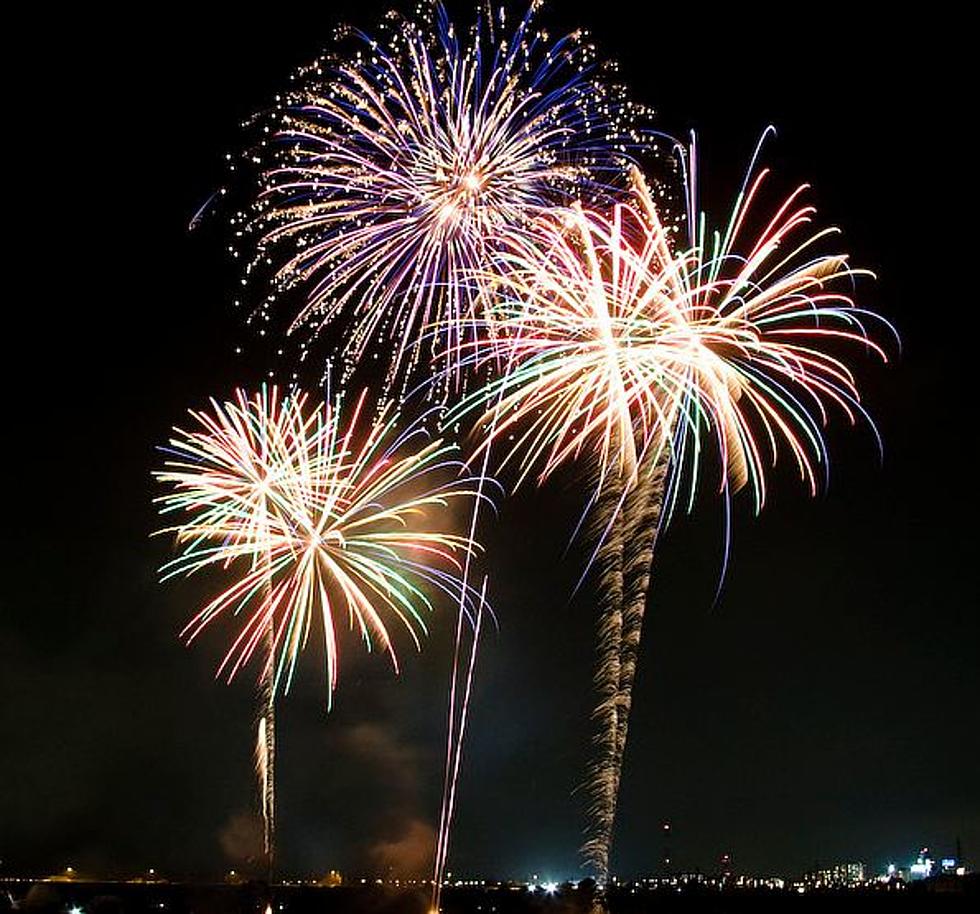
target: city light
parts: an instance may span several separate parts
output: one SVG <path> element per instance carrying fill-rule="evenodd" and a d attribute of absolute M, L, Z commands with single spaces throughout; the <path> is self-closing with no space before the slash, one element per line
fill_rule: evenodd
<path fill-rule="evenodd" d="M 928 856 L 928 848 L 923 848 L 920 852 L 915 862 L 910 867 L 910 874 L 913 879 L 922 879 L 929 878 L 932 874 L 934 865 L 934 861 Z"/>

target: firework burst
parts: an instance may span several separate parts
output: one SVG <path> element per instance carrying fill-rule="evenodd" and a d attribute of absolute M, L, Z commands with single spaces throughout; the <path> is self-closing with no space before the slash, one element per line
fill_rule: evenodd
<path fill-rule="evenodd" d="M 299 288 L 305 300 L 290 327 L 312 337 L 344 313 L 350 321 L 344 352 L 348 375 L 374 340 L 394 346 L 390 376 L 411 368 L 419 356 L 419 341 L 436 325 L 444 336 L 432 345 L 454 366 L 460 343 L 469 336 L 481 276 L 490 269 L 502 243 L 544 210 L 576 199 L 601 200 L 618 180 L 631 153 L 651 143 L 636 126 L 646 113 L 603 77 L 592 47 L 580 31 L 553 41 L 535 22 L 535 3 L 509 32 L 503 9 L 481 15 L 467 37 L 460 36 L 440 4 L 421 6 L 415 19 L 391 13 L 375 38 L 349 29 L 345 35 L 356 44 L 352 53 L 327 55 L 298 75 L 295 88 L 280 102 L 270 165 L 265 171 L 257 213 L 242 217 L 261 238 L 253 266 L 273 264 L 277 289 Z"/>
<path fill-rule="evenodd" d="M 679 244 L 676 223 L 667 225 L 647 184 L 634 169 L 630 199 L 613 207 L 611 217 L 578 206 L 543 216 L 533 232 L 512 241 L 499 259 L 507 267 L 494 279 L 493 332 L 468 347 L 464 363 L 475 367 L 489 362 L 506 366 L 499 376 L 461 400 L 447 415 L 450 423 L 483 410 L 478 423 L 493 434 L 479 442 L 477 452 L 502 444 L 502 465 L 517 464 L 517 485 L 531 475 L 540 484 L 561 465 L 585 456 L 598 458 L 598 479 L 620 474 L 632 486 L 645 453 L 667 449 L 694 463 L 690 497 L 704 451 L 713 441 L 722 459 L 721 488 L 735 491 L 749 484 L 758 510 L 765 503 L 767 472 L 785 447 L 811 493 L 815 493 L 828 459 L 822 432 L 834 405 L 853 423 L 866 416 L 854 376 L 838 348 L 853 343 L 887 360 L 886 353 L 868 331 L 872 324 L 888 326 L 879 315 L 856 306 L 851 296 L 855 280 L 871 272 L 850 267 L 847 254 L 818 252 L 839 230 L 812 228 L 816 210 L 802 201 L 808 186 L 799 187 L 762 220 L 751 209 L 769 172 L 752 169 L 724 231 L 711 231 L 703 214 L 695 214 L 694 178 L 688 170 L 690 245 Z M 750 221 L 764 226 L 758 236 L 743 242 Z"/>
<path fill-rule="evenodd" d="M 458 477 L 454 448 L 439 441 L 423 441 L 424 433 L 417 421 L 399 433 L 389 410 L 360 430 L 366 396 L 361 395 L 348 421 L 330 404 L 310 408 L 306 396 L 280 399 L 274 390 L 251 398 L 240 392 L 233 402 L 213 403 L 211 413 L 191 413 L 199 428 L 176 433 L 165 469 L 155 475 L 173 490 L 159 500 L 162 513 L 179 515 L 179 522 L 162 532 L 175 534 L 179 555 L 162 569 L 163 579 L 219 568 L 233 577 L 230 586 L 206 605 L 182 631 L 189 642 L 220 617 L 233 614 L 245 620 L 217 672 L 231 679 L 252 658 L 266 633 L 272 632 L 272 650 L 266 662 L 275 670 L 275 688 L 288 688 L 298 657 L 318 620 L 325 649 L 328 702 L 337 684 L 339 668 L 339 619 L 346 617 L 369 648 L 377 644 L 398 668 L 387 619 L 397 620 L 418 646 L 435 593 L 460 598 L 459 564 L 475 547 L 469 540 L 444 530 L 450 503 L 475 495 L 468 479 Z"/>

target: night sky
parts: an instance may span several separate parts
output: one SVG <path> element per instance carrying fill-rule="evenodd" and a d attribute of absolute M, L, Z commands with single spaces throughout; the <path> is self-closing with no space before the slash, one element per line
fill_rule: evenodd
<path fill-rule="evenodd" d="M 888 368 L 856 355 L 862 387 L 886 443 L 882 465 L 869 431 L 835 422 L 828 435 L 834 460 L 829 495 L 813 500 L 777 472 L 771 506 L 759 519 L 738 499 L 732 565 L 719 601 L 712 603 L 721 563 L 722 513 L 711 498 L 671 528 L 659 547 L 636 688 L 613 864 L 622 876 L 656 870 L 664 849 L 660 826 L 669 819 L 676 866 L 709 869 L 728 851 L 740 871 L 791 872 L 844 859 L 904 863 L 922 844 L 944 852 L 961 836 L 967 858 L 980 865 L 980 748 L 976 552 L 975 425 L 972 230 L 965 226 L 975 167 L 963 130 L 966 40 L 935 3 L 916 19 L 854 20 L 849 5 L 779 18 L 691 9 L 644 21 L 622 0 L 586 5 L 556 2 L 549 21 L 589 27 L 638 97 L 658 110 L 658 127 L 680 136 L 699 131 L 708 204 L 730 197 L 759 133 L 771 121 L 780 131 L 767 156 L 785 190 L 810 180 L 824 221 L 841 225 L 854 260 L 881 275 L 862 300 L 896 321 L 904 346 Z M 175 634 L 211 586 L 207 580 L 160 587 L 155 570 L 170 555 L 167 542 L 152 538 L 155 450 L 188 407 L 259 378 L 265 367 L 233 352 L 247 336 L 230 304 L 236 273 L 223 253 L 220 221 L 189 235 L 187 221 L 224 177 L 223 156 L 241 145 L 240 121 L 282 89 L 292 68 L 313 57 L 342 18 L 370 27 L 383 5 L 342 3 L 276 5 L 223 18 L 161 6 L 131 19 L 85 10 L 23 32 L 31 60 L 6 124 L 15 161 L 8 174 L 8 228 L 18 239 L 7 268 L 3 566 L 0 617 L 0 872 L 129 871 L 152 866 L 166 873 L 208 875 L 238 864 L 252 847 L 252 679 L 227 687 L 212 680 L 224 640 L 219 630 L 185 650 Z M 474 876 L 575 877 L 584 819 L 581 783 L 589 755 L 594 587 L 571 597 L 584 554 L 567 542 L 583 498 L 583 478 L 572 472 L 505 502 L 498 523 L 487 530 L 500 628 L 483 643 L 449 870 Z M 280 865 L 285 873 L 411 871 L 437 814 L 451 627 L 444 613 L 423 655 L 403 648 L 403 676 L 349 644 L 336 710 L 327 717 L 318 649 L 280 712 Z"/>

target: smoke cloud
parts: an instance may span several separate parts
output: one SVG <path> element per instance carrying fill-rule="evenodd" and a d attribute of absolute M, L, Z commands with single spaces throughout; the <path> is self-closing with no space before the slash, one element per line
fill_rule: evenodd
<path fill-rule="evenodd" d="M 249 863 L 259 860 L 263 852 L 263 835 L 261 826 L 256 816 L 244 812 L 240 812 L 232 815 L 219 832 L 219 843 L 228 861 L 240 864 Z"/>

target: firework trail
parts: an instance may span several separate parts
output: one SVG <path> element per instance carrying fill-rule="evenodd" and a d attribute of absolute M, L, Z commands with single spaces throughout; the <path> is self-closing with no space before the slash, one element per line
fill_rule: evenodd
<path fill-rule="evenodd" d="M 432 893 L 430 910 L 437 913 L 440 909 L 441 890 L 448 857 L 451 829 L 455 807 L 456 792 L 459 776 L 475 666 L 484 613 L 488 580 L 484 576 L 470 644 L 462 695 L 457 707 L 457 699 L 463 631 L 462 621 L 465 616 L 461 611 L 458 616 L 450 690 L 447 735 L 447 749 L 442 801 L 434 864 Z"/>
<path fill-rule="evenodd" d="M 295 452 L 300 443 L 289 435 L 303 402 L 280 398 L 277 388 L 265 388 L 251 400 L 239 390 L 234 403 L 218 404 L 212 401 L 213 415 L 191 413 L 203 431 L 186 436 L 182 445 L 171 441 L 175 453 L 194 462 L 183 465 L 179 479 L 166 474 L 157 474 L 163 481 L 177 483 L 181 490 L 161 500 L 165 507 L 210 512 L 210 522 L 225 523 L 237 521 L 241 538 L 259 545 L 267 536 L 267 519 L 277 480 L 291 471 L 291 467 L 307 456 Z M 264 830 L 264 851 L 270 879 L 273 870 L 275 819 L 275 698 L 272 680 L 273 632 L 269 626 L 265 638 L 267 653 L 265 671 L 259 680 L 256 772 Z M 262 586 L 267 593 L 271 580 L 266 556 L 257 551 L 253 561 L 264 570 Z"/>
<path fill-rule="evenodd" d="M 275 812 L 274 777 L 274 756 L 275 750 L 274 713 L 269 713 L 270 706 L 267 696 L 265 712 L 259 719 L 257 727 L 257 736 L 255 754 L 255 764 L 264 830 L 264 852 L 269 869 L 268 876 L 271 883 L 274 854 Z M 269 681 L 264 676 L 263 684 Z"/>
<path fill-rule="evenodd" d="M 629 200 L 614 207 L 611 216 L 577 207 L 543 219 L 532 243 L 513 243 L 504 255 L 510 271 L 498 284 L 496 335 L 470 350 L 467 360 L 504 359 L 509 369 L 449 411 L 456 420 L 498 399 L 501 419 L 489 427 L 489 410 L 479 420 L 489 429 L 476 451 L 507 440 L 503 464 L 516 464 L 518 485 L 530 476 L 542 483 L 559 465 L 585 456 L 593 461 L 599 545 L 594 555 L 604 585 L 598 640 L 597 760 L 590 781 L 592 802 L 590 834 L 583 850 L 601 882 L 606 879 L 636 661 L 657 531 L 676 505 L 685 479 L 692 505 L 705 448 L 717 447 L 721 465 L 719 488 L 726 499 L 742 486 L 751 485 L 758 511 L 766 498 L 766 473 L 782 448 L 789 451 L 804 482 L 814 493 L 827 457 L 821 430 L 834 403 L 852 423 L 865 417 L 853 375 L 835 349 L 852 342 L 885 357 L 866 329 L 878 316 L 857 308 L 842 287 L 864 272 L 849 268 L 847 255 L 816 252 L 837 230 L 810 230 L 815 210 L 800 203 L 801 187 L 762 219 L 751 208 L 767 173 L 754 174 L 755 158 L 724 233 L 711 231 L 704 216 L 697 215 L 693 155 L 686 174 L 689 246 L 679 245 L 638 173 Z M 765 227 L 753 240 L 742 241 L 755 221 Z"/>
<path fill-rule="evenodd" d="M 589 771 L 589 833 L 581 852 L 594 869 L 600 882 L 605 883 L 609 874 L 609 862 L 632 699 L 632 691 L 653 558 L 668 478 L 671 450 L 646 453 L 639 466 L 636 483 L 630 488 L 613 484 L 606 486 L 596 504 L 596 525 L 599 542 L 595 563 L 601 584 L 597 644 L 598 656 L 594 679 L 598 702 L 592 716 L 596 724 L 594 759 Z"/>
<path fill-rule="evenodd" d="M 275 680 L 275 631 L 271 625 L 266 628 L 265 641 L 265 666 L 261 678 L 260 694 L 265 713 L 259 718 L 256 769 L 261 787 L 261 807 L 264 829 L 264 848 L 267 864 L 267 879 L 271 885 L 274 875 L 276 820 L 276 782 L 275 777 L 277 749 L 276 745 Z M 268 556 L 266 556 L 266 580 L 263 587 L 267 598 L 271 582 L 271 571 L 268 567 Z"/>
<path fill-rule="evenodd" d="M 460 476 L 454 448 L 424 434 L 424 416 L 398 433 L 397 416 L 385 409 L 361 430 L 366 394 L 360 397 L 347 421 L 338 405 L 311 406 L 305 394 L 282 398 L 273 387 L 251 398 L 239 391 L 234 402 L 212 402 L 212 412 L 192 412 L 196 430 L 176 430 L 164 470 L 154 474 L 172 490 L 157 500 L 164 515 L 178 514 L 177 523 L 160 532 L 175 534 L 179 555 L 162 568 L 163 579 L 215 569 L 233 578 L 231 584 L 192 619 L 181 634 L 190 642 L 223 614 L 244 617 L 242 627 L 217 671 L 231 680 L 263 645 L 266 656 L 260 676 L 263 692 L 257 753 L 268 854 L 274 849 L 274 699 L 280 685 L 287 691 L 299 656 L 319 618 L 325 650 L 328 708 L 339 677 L 338 615 L 346 616 L 370 649 L 376 642 L 398 665 L 384 616 L 391 615 L 407 629 L 417 647 L 425 627 L 423 612 L 432 611 L 428 590 L 460 601 L 466 614 L 476 605 L 459 578 L 463 559 L 477 548 L 471 540 L 443 530 L 451 502 L 477 497 L 472 480 Z"/>
<path fill-rule="evenodd" d="M 259 309 L 265 312 L 283 291 L 297 288 L 304 302 L 291 321 L 290 332 L 304 330 L 304 354 L 310 340 L 343 314 L 349 321 L 342 352 L 345 378 L 366 359 L 372 343 L 380 344 L 391 361 L 388 383 L 410 371 L 420 357 L 420 340 L 430 339 L 455 379 L 460 344 L 471 336 L 484 276 L 493 273 L 496 251 L 531 219 L 555 205 L 606 198 L 631 153 L 652 145 L 651 136 L 636 126 L 648 114 L 606 78 L 586 35 L 579 31 L 554 40 L 535 22 L 537 2 L 510 28 L 503 9 L 481 13 L 466 36 L 460 36 L 440 3 L 421 4 L 415 19 L 391 13 L 374 38 L 350 28 L 341 35 L 355 46 L 349 52 L 328 54 L 298 74 L 293 88 L 279 103 L 261 159 L 267 161 L 255 210 L 239 216 L 242 233 L 259 239 L 247 276 L 272 265 L 274 290 Z M 429 332 L 439 326 L 439 340 Z"/>
<path fill-rule="evenodd" d="M 621 489 L 608 485 L 602 489 L 597 504 L 597 516 L 606 522 L 608 529 L 602 532 L 596 563 L 601 582 L 597 636 L 597 660 L 594 680 L 597 702 L 593 712 L 594 730 L 594 754 L 589 773 L 590 815 L 593 831 L 583 852 L 591 858 L 596 856 L 591 844 L 601 844 L 607 830 L 611 832 L 611 821 L 602 813 L 616 807 L 616 783 L 606 774 L 614 769 L 617 750 L 619 711 L 620 650 L 623 635 L 624 559 L 622 524 L 615 522 L 620 515 Z M 603 875 L 597 866 L 597 875 Z"/>

